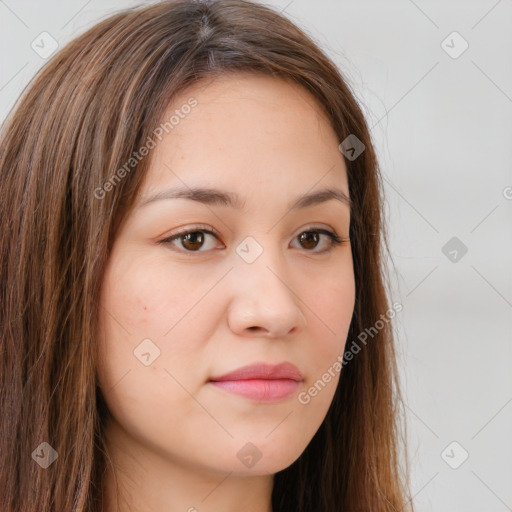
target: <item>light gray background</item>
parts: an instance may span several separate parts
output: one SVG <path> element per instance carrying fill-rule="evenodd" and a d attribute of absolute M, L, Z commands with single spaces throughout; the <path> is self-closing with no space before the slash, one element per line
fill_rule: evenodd
<path fill-rule="evenodd" d="M 400 347 L 400 366 L 405 390 L 414 500 L 417 512 L 501 512 L 512 509 L 512 342 L 512 199 L 512 156 L 512 0 L 434 1 L 421 0 L 339 1 L 276 0 L 266 3 L 278 7 L 313 36 L 342 69 L 361 102 L 370 124 L 385 179 L 390 242 L 395 275 L 392 298 L 404 306 L 396 321 Z M 3 120 L 24 87 L 44 61 L 31 47 L 31 42 L 46 30 L 62 45 L 111 12 L 140 3 L 120 0 L 29 1 L 0 0 L 0 116 Z M 455 30 L 469 43 L 469 49 L 454 59 L 442 48 L 442 42 Z M 467 246 L 468 252 L 453 263 L 441 249 L 454 236 Z M 453 440 L 459 444 L 444 457 L 455 465 L 465 449 L 470 457 L 455 470 L 440 455 Z M 452 53 L 461 48 L 461 40 L 448 38 Z"/>

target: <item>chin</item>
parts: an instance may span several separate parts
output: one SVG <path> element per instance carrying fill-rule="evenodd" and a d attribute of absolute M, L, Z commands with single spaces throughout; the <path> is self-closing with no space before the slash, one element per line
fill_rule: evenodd
<path fill-rule="evenodd" d="M 286 440 L 281 439 L 272 441 L 263 437 L 259 440 L 247 441 L 242 443 L 236 442 L 237 446 L 235 450 L 236 461 L 224 459 L 226 466 L 226 471 L 232 471 L 237 474 L 241 475 L 252 476 L 274 474 L 285 469 L 295 462 L 303 452 L 306 446 L 289 445 L 285 445 Z M 293 437 L 288 435 L 287 439 L 288 441 Z"/>

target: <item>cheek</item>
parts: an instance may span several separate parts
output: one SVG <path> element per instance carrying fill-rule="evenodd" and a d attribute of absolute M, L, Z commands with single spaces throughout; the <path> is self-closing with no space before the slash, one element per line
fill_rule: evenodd
<path fill-rule="evenodd" d="M 201 323 L 208 324 L 209 310 L 205 305 L 212 294 L 208 291 L 215 282 L 211 275 L 204 271 L 200 272 L 171 264 L 166 257 L 145 256 L 129 253 L 121 257 L 111 258 L 112 263 L 105 276 L 101 300 L 107 317 L 107 323 L 114 329 L 113 338 L 119 336 L 119 329 L 123 328 L 129 333 L 132 340 L 154 337 L 168 341 L 185 323 L 192 327 L 197 326 L 197 317 L 199 310 Z"/>
<path fill-rule="evenodd" d="M 127 258 L 110 266 L 105 276 L 101 299 L 101 303 L 107 316 L 112 315 L 106 321 L 111 325 L 114 320 L 135 339 L 141 336 L 147 337 L 151 334 L 161 336 L 172 320 L 173 313 L 183 301 L 183 296 L 179 291 L 181 287 L 175 276 L 171 284 L 171 279 L 166 277 L 166 273 L 161 271 L 158 265 L 152 264 L 145 265 L 143 261 L 139 261 L 135 258 Z"/>
<path fill-rule="evenodd" d="M 304 291 L 305 302 L 309 310 L 310 321 L 316 325 L 312 338 L 315 344 L 319 358 L 331 357 L 343 350 L 346 340 L 355 305 L 355 281 L 351 268 L 337 274 L 333 273 L 310 283 L 311 288 Z"/>
<path fill-rule="evenodd" d="M 320 279 L 310 282 L 311 288 L 302 293 L 309 310 L 309 317 L 311 324 L 309 329 L 308 344 L 306 348 L 308 373 L 304 388 L 302 397 L 299 401 L 304 409 L 303 413 L 312 423 L 317 424 L 325 415 L 334 395 L 342 370 L 341 362 L 345 348 L 355 303 L 355 281 L 352 269 L 348 264 L 338 273 L 331 272 Z"/>
<path fill-rule="evenodd" d="M 167 370 L 179 380 L 192 388 L 196 383 L 193 379 L 194 373 L 186 370 L 196 366 L 219 314 L 219 301 L 207 291 L 212 285 L 211 281 L 193 272 L 185 272 L 169 264 L 168 259 L 153 257 L 149 259 L 127 250 L 112 256 L 104 278 L 101 296 L 101 323 L 99 337 L 100 357 L 98 366 L 103 383 L 107 388 L 115 383 L 129 370 L 131 378 L 149 379 L 147 386 L 159 386 L 158 379 L 170 380 Z M 149 352 L 149 356 L 145 355 L 146 361 L 156 359 L 148 366 L 144 366 L 142 356 Z M 199 372 L 195 380 L 203 378 Z"/>
<path fill-rule="evenodd" d="M 184 389 L 194 392 L 202 381 L 202 372 L 190 372 L 190 368 L 196 368 L 201 337 L 196 344 L 190 343 L 191 333 L 189 328 L 191 320 L 200 325 L 191 308 L 198 300 L 198 290 L 191 285 L 184 273 L 170 271 L 157 261 L 145 262 L 133 255 L 122 258 L 112 258 L 104 278 L 101 296 L 98 373 L 99 384 L 110 411 L 119 422 L 131 430 L 132 434 L 142 437 L 161 423 L 178 430 L 183 416 L 193 412 L 194 403 Z"/>
<path fill-rule="evenodd" d="M 116 392 L 126 387 L 128 382 L 136 382 L 148 379 L 152 380 L 157 377 L 157 370 L 165 353 L 162 342 L 164 333 L 169 329 L 172 321 L 172 312 L 179 301 L 175 288 L 166 286 L 162 273 L 152 265 L 146 264 L 135 255 L 129 253 L 123 257 L 118 253 L 114 253 L 104 277 L 100 300 L 101 304 L 100 315 L 98 375 L 104 394 Z M 129 391 L 132 402 L 135 407 L 138 400 L 134 389 Z M 143 361 L 149 358 L 155 362 L 145 367 Z"/>

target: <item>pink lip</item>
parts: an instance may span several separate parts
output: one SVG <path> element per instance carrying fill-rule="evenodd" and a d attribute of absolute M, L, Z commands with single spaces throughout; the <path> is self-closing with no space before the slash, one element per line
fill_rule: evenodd
<path fill-rule="evenodd" d="M 214 377 L 210 379 L 210 383 L 226 391 L 230 392 L 263 402 L 275 402 L 283 399 L 293 394 L 300 384 L 303 379 L 301 372 L 293 365 L 287 362 L 276 365 L 271 365 L 262 363 L 242 367 L 219 377 Z"/>

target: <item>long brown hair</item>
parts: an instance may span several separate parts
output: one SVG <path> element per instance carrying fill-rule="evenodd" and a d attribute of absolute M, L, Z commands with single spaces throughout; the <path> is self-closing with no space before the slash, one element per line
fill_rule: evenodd
<path fill-rule="evenodd" d="M 100 287 L 117 226 L 132 204 L 151 158 L 143 158 L 99 200 L 97 192 L 150 136 L 173 96 L 199 80 L 237 71 L 264 73 L 296 82 L 308 90 L 324 109 L 340 142 L 354 134 L 366 148 L 356 159 L 345 158 L 352 206 L 350 231 L 356 287 L 356 301 L 348 338 L 349 344 L 389 310 L 383 255 L 387 246 L 383 212 L 382 182 L 367 123 L 346 81 L 332 62 L 304 32 L 270 7 L 243 0 L 204 2 L 179 0 L 126 10 L 102 21 L 61 49 L 37 74 L 2 127 L 0 151 L 0 214 L 3 220 L 0 242 L 0 508 L 3 512 L 102 511 L 102 479 L 109 460 L 102 432 L 108 412 L 96 381 L 96 344 Z M 399 406 L 401 402 L 391 323 L 385 322 L 352 360 L 344 364 L 337 390 L 324 422 L 301 456 L 289 467 L 275 475 L 272 499 L 274 512 L 350 511 L 385 512 L 404 510 L 408 503 L 407 464 Z M 45 470 L 33 461 L 32 452 L 45 441 L 59 454 L 56 462 Z"/>

